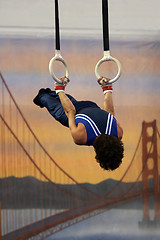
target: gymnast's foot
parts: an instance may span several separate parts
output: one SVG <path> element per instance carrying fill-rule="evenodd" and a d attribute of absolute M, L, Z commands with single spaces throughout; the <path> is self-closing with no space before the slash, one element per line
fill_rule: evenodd
<path fill-rule="evenodd" d="M 37 105 L 42 108 L 44 107 L 40 100 L 40 97 L 45 94 L 47 93 L 47 88 L 46 91 L 43 87 L 42 89 L 40 89 L 37 95 L 33 100 L 33 102 Z"/>

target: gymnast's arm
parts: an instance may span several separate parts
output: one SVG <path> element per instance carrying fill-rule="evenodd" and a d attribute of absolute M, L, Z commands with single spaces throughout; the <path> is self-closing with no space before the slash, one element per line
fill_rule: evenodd
<path fill-rule="evenodd" d="M 81 123 L 80 123 L 76 126 L 75 122 L 75 118 L 76 110 L 74 106 L 70 100 L 66 95 L 64 92 L 59 92 L 58 94 L 62 105 L 66 115 L 67 115 L 68 119 L 69 126 L 72 137 L 75 143 L 76 144 L 81 145 L 85 144 L 87 140 L 87 136 L 85 128 L 83 124 Z"/>
<path fill-rule="evenodd" d="M 112 96 L 112 92 L 106 92 L 104 96 L 104 105 L 103 109 L 108 112 L 112 114 L 114 117 L 115 114 L 113 102 Z"/>
<path fill-rule="evenodd" d="M 115 116 L 114 105 L 113 106 L 112 92 L 106 92 L 104 98 L 104 110 L 110 113 L 114 116 Z M 117 126 L 117 128 L 118 136 L 121 140 L 123 136 L 123 130 L 120 124 L 116 118 Z"/>

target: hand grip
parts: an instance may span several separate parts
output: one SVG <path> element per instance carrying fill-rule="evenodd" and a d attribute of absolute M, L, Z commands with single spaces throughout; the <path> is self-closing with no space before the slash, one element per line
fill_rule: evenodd
<path fill-rule="evenodd" d="M 68 79 L 69 77 L 69 70 L 67 65 L 65 61 L 61 55 L 59 50 L 56 50 L 55 56 L 50 60 L 49 65 L 49 71 L 52 77 L 56 82 L 61 84 L 62 82 L 61 80 L 57 78 L 54 72 L 54 70 L 53 65 L 55 61 L 59 61 L 62 62 L 65 67 L 66 73 L 65 75 Z"/>
<path fill-rule="evenodd" d="M 117 74 L 114 78 L 109 80 L 106 85 L 114 83 L 116 81 L 117 81 L 121 74 L 121 65 L 119 61 L 115 58 L 114 58 L 111 56 L 109 51 L 104 51 L 104 56 L 96 65 L 95 70 L 95 74 L 98 80 L 100 77 L 101 77 L 99 73 L 99 68 L 102 63 L 108 61 L 113 61 L 117 64 L 118 70 Z"/>

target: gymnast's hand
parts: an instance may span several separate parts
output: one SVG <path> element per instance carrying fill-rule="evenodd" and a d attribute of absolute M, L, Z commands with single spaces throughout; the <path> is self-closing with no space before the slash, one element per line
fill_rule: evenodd
<path fill-rule="evenodd" d="M 110 79 L 106 77 L 100 77 L 97 81 L 100 86 L 103 86 L 110 85 L 109 82 Z"/>
<path fill-rule="evenodd" d="M 65 90 L 65 88 L 70 81 L 69 78 L 68 78 L 65 76 L 58 78 L 63 82 L 61 83 L 55 82 L 55 90 L 57 94 L 60 92 L 64 92 Z"/>

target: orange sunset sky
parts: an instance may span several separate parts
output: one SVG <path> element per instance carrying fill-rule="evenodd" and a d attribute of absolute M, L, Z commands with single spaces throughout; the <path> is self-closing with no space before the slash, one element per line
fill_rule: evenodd
<path fill-rule="evenodd" d="M 7 40 L 1 39 L 0 44 L 0 61 L 1 71 L 12 93 L 30 125 L 32 129 L 42 144 L 58 164 L 68 173 L 79 182 L 87 182 L 96 183 L 108 178 L 120 179 L 130 162 L 134 153 L 140 134 L 143 120 L 147 121 L 152 121 L 156 118 L 158 128 L 160 128 L 160 83 L 159 79 L 160 71 L 160 58 L 159 49 L 154 42 L 112 43 L 112 55 L 119 59 L 122 65 L 122 76 L 114 85 L 114 91 L 113 95 L 115 106 L 116 117 L 120 122 L 124 129 L 124 135 L 123 140 L 125 148 L 125 156 L 122 164 L 119 169 L 113 172 L 106 172 L 99 167 L 94 158 L 94 151 L 92 147 L 80 146 L 74 145 L 68 129 L 62 126 L 51 117 L 45 109 L 41 109 L 33 104 L 32 100 L 35 96 L 41 87 L 48 87 L 53 88 L 53 82 L 48 71 L 48 65 L 49 61 L 54 55 L 52 41 L 32 39 Z M 94 74 L 94 67 L 98 60 L 102 57 L 101 42 L 93 41 L 82 41 L 75 40 L 63 42 L 63 54 L 70 68 L 70 77 L 71 81 L 65 90 L 79 100 L 83 100 L 88 99 L 97 102 L 102 108 L 103 104 L 103 95 L 101 90 L 96 82 L 96 78 Z M 19 167 L 14 173 L 13 155 L 11 158 L 9 151 L 5 168 L 1 158 L 1 163 L 2 169 L 6 168 L 7 175 L 13 175 L 21 177 L 23 175 L 34 175 L 33 167 L 31 163 L 27 163 L 26 159 L 25 167 L 22 159 L 18 160 Z M 123 181 L 134 181 L 141 169 L 141 148 L 137 153 L 137 157 L 129 173 Z M 39 164 L 44 170 L 46 174 L 52 170 L 47 159 L 42 157 Z M 57 65 L 57 74 L 63 75 L 63 69 L 61 72 L 61 65 Z M 110 64 L 112 72 L 116 71 L 115 67 Z M 50 175 L 52 179 L 58 182 L 58 178 L 55 180 L 51 171 Z M 100 70 L 106 75 L 105 66 Z M 6 105 L 6 116 L 9 111 Z M 19 135 L 21 139 L 23 134 L 20 131 Z M 4 171 L 1 176 L 5 176 Z"/>

